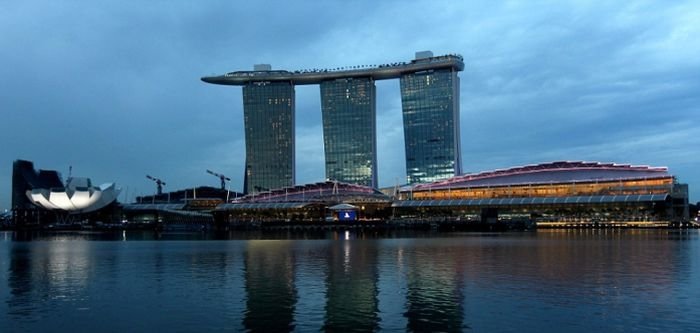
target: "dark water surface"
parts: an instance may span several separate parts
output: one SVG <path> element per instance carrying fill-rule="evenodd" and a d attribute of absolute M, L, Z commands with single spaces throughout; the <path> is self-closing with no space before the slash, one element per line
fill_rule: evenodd
<path fill-rule="evenodd" d="M 637 230 L 590 230 L 586 231 L 548 231 L 487 234 L 471 233 L 448 233 L 360 234 L 352 232 L 317 234 L 251 234 L 239 235 L 123 233 L 106 234 L 88 233 L 25 235 L 10 232 L 0 233 L 0 332 L 173 332 L 250 331 L 273 332 L 357 331 L 414 332 L 462 331 L 485 332 L 569 332 L 700 331 L 700 235 L 699 231 Z"/>

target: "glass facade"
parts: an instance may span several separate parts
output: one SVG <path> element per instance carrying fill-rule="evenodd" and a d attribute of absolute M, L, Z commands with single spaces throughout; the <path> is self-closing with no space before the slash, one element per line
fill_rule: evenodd
<path fill-rule="evenodd" d="M 673 187 L 673 177 L 669 176 L 664 178 L 652 179 L 620 180 L 587 182 L 569 182 L 557 184 L 514 184 L 489 186 L 462 187 L 443 189 L 433 189 L 411 192 L 411 199 L 416 200 L 465 199 L 529 198 L 538 197 L 564 197 L 587 196 L 626 196 L 669 193 Z"/>
<path fill-rule="evenodd" d="M 294 185 L 294 151 L 294 86 L 288 82 L 254 82 L 243 86 L 246 157 L 246 164 L 244 189 L 245 193 L 254 193 Z"/>
<path fill-rule="evenodd" d="M 449 69 L 439 69 L 401 75 L 400 82 L 403 114 L 407 177 L 407 182 L 411 184 L 428 182 L 452 177 L 461 173 L 460 139 L 459 130 L 459 79 L 455 70 Z"/>
<path fill-rule="evenodd" d="M 376 88 L 373 80 L 369 78 L 355 78 L 325 81 L 320 84 L 324 138 L 325 162 L 326 178 L 333 180 L 377 188 L 376 155 Z"/>

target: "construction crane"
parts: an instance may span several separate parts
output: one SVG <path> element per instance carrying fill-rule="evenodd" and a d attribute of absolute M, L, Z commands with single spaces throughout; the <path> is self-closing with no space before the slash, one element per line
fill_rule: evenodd
<path fill-rule="evenodd" d="M 157 186 L 157 195 L 161 195 L 162 193 L 162 186 L 166 185 L 166 183 L 160 179 L 153 177 L 149 175 L 146 175 L 147 178 L 155 182 Z"/>
<path fill-rule="evenodd" d="M 226 189 L 226 185 L 225 183 L 226 181 L 230 181 L 231 179 L 222 174 L 219 174 L 207 169 L 206 172 L 220 178 L 221 184 L 221 190 L 225 190 Z"/>

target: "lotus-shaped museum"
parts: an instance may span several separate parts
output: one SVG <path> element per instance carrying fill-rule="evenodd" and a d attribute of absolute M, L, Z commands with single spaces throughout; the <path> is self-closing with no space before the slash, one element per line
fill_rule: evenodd
<path fill-rule="evenodd" d="M 98 210 L 106 206 L 115 201 L 120 191 L 116 187 L 114 183 L 107 183 L 96 187 L 92 185 L 89 178 L 76 178 L 68 178 L 65 187 L 39 188 L 35 188 L 27 191 L 26 193 L 32 203 L 43 208 L 53 210 L 61 210 L 76 213 L 84 213 Z"/>

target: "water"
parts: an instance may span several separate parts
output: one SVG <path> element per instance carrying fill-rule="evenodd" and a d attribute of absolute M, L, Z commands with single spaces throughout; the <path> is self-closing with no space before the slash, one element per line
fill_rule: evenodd
<path fill-rule="evenodd" d="M 625 230 L 490 233 L 442 233 L 368 234 L 345 232 L 318 234 L 253 234 L 239 235 L 120 233 L 111 234 L 79 233 L 24 235 L 0 232 L 0 331 L 5 332 L 141 332 L 146 331 L 179 332 L 257 331 L 264 332 L 368 331 L 413 332 L 593 332 L 700 331 L 697 313 L 700 302 L 700 235 L 697 231 Z"/>

